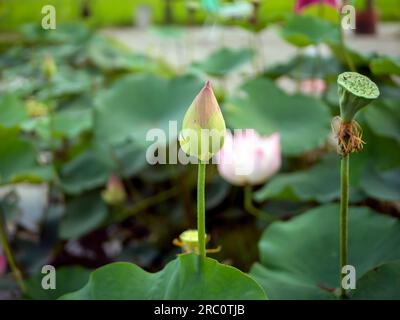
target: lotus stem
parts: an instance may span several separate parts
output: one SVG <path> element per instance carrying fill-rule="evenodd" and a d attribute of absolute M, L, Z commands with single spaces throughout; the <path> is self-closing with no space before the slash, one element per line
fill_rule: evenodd
<path fill-rule="evenodd" d="M 345 291 L 342 285 L 342 281 L 345 275 L 342 272 L 343 268 L 348 262 L 348 210 L 349 188 L 349 155 L 345 155 L 341 160 L 341 194 L 340 217 L 340 297 L 343 298 L 345 297 Z"/>
<path fill-rule="evenodd" d="M 205 219 L 205 186 L 206 164 L 201 160 L 198 165 L 198 174 L 197 197 L 197 225 L 198 235 L 199 253 L 201 257 L 206 257 L 206 242 Z"/>
<path fill-rule="evenodd" d="M 260 219 L 265 220 L 271 222 L 275 220 L 276 220 L 274 216 L 261 210 L 254 206 L 253 201 L 253 189 L 251 185 L 246 185 L 244 189 L 244 207 L 247 212 L 251 214 Z"/>
<path fill-rule="evenodd" d="M 4 250 L 7 260 L 9 264 L 14 277 L 22 293 L 26 293 L 26 288 L 25 284 L 23 280 L 22 273 L 18 267 L 11 247 L 9 243 L 6 227 L 6 224 L 3 210 L 0 205 L 0 242 Z"/>

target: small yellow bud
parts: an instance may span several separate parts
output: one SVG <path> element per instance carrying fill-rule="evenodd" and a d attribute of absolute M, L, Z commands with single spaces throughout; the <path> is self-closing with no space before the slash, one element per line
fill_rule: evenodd
<path fill-rule="evenodd" d="M 53 77 L 57 70 L 54 60 L 51 55 L 46 55 L 43 62 L 42 67 L 42 72 L 46 79 L 50 79 Z"/>
<path fill-rule="evenodd" d="M 194 253 L 199 254 L 199 248 L 198 231 L 196 230 L 190 229 L 185 231 L 180 234 L 179 239 L 174 239 L 173 242 L 174 245 L 181 247 L 183 252 L 186 253 Z M 211 253 L 215 253 L 220 251 L 221 247 L 220 246 L 214 249 L 207 249 L 206 252 Z M 208 235 L 206 238 L 206 242 L 209 242 L 210 238 Z"/>
<path fill-rule="evenodd" d="M 123 203 L 126 199 L 126 193 L 123 184 L 121 180 L 117 175 L 114 174 L 109 177 L 109 179 L 107 183 L 107 187 L 101 194 L 104 201 L 108 204 L 113 205 L 117 205 Z"/>
<path fill-rule="evenodd" d="M 35 117 L 39 117 L 48 115 L 49 111 L 49 107 L 42 103 L 38 101 L 34 100 L 28 100 L 26 103 L 26 109 L 29 117 L 33 118 Z"/>
<path fill-rule="evenodd" d="M 224 119 L 216 98 L 211 87 L 211 83 L 208 80 L 205 85 L 198 95 L 197 95 L 184 116 L 182 128 L 179 139 L 182 150 L 187 154 L 196 158 L 202 161 L 207 161 L 222 148 L 226 129 Z"/>

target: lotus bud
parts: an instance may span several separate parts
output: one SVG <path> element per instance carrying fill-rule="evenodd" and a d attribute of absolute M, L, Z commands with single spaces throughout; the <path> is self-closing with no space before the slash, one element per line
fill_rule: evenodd
<path fill-rule="evenodd" d="M 338 89 L 341 117 L 343 122 L 350 123 L 354 118 L 357 112 L 362 108 L 367 105 L 379 96 L 380 92 L 376 84 L 367 77 L 355 72 L 344 72 L 338 76 L 337 82 L 338 84 Z"/>
<path fill-rule="evenodd" d="M 34 100 L 28 100 L 26 103 L 26 107 L 28 116 L 32 118 L 37 117 L 46 116 L 49 112 L 49 107 L 48 107 L 44 104 L 38 101 Z"/>
<path fill-rule="evenodd" d="M 121 180 L 118 175 L 113 174 L 109 178 L 106 189 L 101 194 L 104 201 L 108 204 L 112 205 L 116 205 L 120 204 L 124 202 L 126 198 L 126 193 L 123 185 Z"/>
<path fill-rule="evenodd" d="M 46 55 L 43 62 L 42 67 L 42 72 L 46 79 L 50 79 L 53 77 L 57 70 L 54 60 L 51 55 Z"/>
<path fill-rule="evenodd" d="M 211 84 L 208 80 L 205 85 L 198 95 L 197 95 L 187 111 L 183 119 L 182 130 L 180 134 L 179 141 L 182 149 L 185 153 L 202 161 L 207 161 L 222 148 L 224 141 L 224 137 L 226 129 L 224 119 L 219 106 L 217 100 L 211 87 Z"/>

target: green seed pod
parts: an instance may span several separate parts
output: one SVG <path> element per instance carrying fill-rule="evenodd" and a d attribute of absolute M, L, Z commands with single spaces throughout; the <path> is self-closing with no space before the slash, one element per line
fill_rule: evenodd
<path fill-rule="evenodd" d="M 217 101 L 212 89 L 209 81 L 207 81 L 204 87 L 196 97 L 185 114 L 179 139 L 182 150 L 187 154 L 196 158 L 202 161 L 207 161 L 222 148 L 226 129 L 224 119 Z"/>
<path fill-rule="evenodd" d="M 353 72 L 344 72 L 338 76 L 337 80 L 341 117 L 344 123 L 348 123 L 352 121 L 358 111 L 378 97 L 380 93 L 377 85 L 366 76 Z"/>

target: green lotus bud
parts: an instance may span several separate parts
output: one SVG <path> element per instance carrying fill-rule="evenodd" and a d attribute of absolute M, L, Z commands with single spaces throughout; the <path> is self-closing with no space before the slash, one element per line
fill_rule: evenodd
<path fill-rule="evenodd" d="M 338 76 L 337 80 L 341 117 L 346 124 L 352 121 L 358 111 L 378 97 L 380 93 L 377 85 L 366 76 L 353 72 L 344 72 Z"/>
<path fill-rule="evenodd" d="M 53 77 L 57 70 L 55 63 L 52 57 L 53 56 L 48 55 L 44 58 L 42 66 L 42 71 L 46 79 L 50 79 Z"/>
<path fill-rule="evenodd" d="M 126 199 L 126 194 L 125 189 L 121 180 L 118 175 L 112 174 L 109 178 L 106 189 L 102 191 L 101 195 L 102 195 L 103 200 L 108 204 L 113 205 L 117 205 L 123 203 Z"/>
<path fill-rule="evenodd" d="M 226 129 L 224 119 L 219 106 L 217 100 L 211 87 L 211 84 L 208 80 L 205 85 L 198 95 L 197 95 L 187 111 L 183 119 L 182 130 L 180 134 L 179 141 L 182 149 L 185 153 L 202 161 L 207 161 L 222 148 Z"/>

